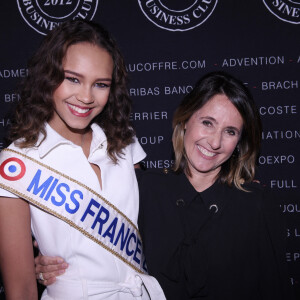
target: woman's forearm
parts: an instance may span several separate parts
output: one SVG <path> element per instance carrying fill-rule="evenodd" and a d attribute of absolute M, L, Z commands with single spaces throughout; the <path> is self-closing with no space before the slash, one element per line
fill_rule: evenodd
<path fill-rule="evenodd" d="M 30 221 L 30 211 L 28 203 L 23 200 L 16 198 L 8 198 L 0 197 L 0 264 L 1 274 L 4 285 L 6 300 L 34 300 L 38 299 L 37 287 L 34 268 L 34 259 L 31 234 Z"/>

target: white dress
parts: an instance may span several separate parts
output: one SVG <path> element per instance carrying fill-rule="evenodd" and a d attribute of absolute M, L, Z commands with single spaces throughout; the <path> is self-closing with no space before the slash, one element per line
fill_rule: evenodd
<path fill-rule="evenodd" d="M 47 288 L 43 294 L 42 299 L 73 300 L 81 299 L 98 300 L 114 300 L 149 299 L 161 300 L 165 298 L 157 281 L 151 276 L 139 274 L 121 260 L 97 244 L 63 221 L 30 204 L 32 232 L 39 245 L 41 253 L 48 256 L 60 256 L 70 265 L 64 274 L 58 277 L 55 283 Z M 23 153 L 71 177 L 84 184 L 101 195 L 120 210 L 137 226 L 139 204 L 138 195 L 138 186 L 133 165 L 145 158 L 145 153 L 137 141 L 125 148 L 123 158 L 119 159 L 117 166 L 109 159 L 106 153 L 106 137 L 102 129 L 96 124 L 92 124 L 93 136 L 89 156 L 87 160 L 81 148 L 62 137 L 46 123 L 47 138 L 38 147 L 21 149 L 12 144 L 8 147 Z M 97 164 L 101 170 L 102 190 L 97 177 L 89 163 Z M 16 197 L 16 196 L 0 188 L 0 196 Z"/>

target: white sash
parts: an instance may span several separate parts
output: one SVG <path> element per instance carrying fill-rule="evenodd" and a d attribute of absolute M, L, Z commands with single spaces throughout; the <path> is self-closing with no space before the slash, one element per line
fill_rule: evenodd
<path fill-rule="evenodd" d="M 119 258 L 139 273 L 147 273 L 147 269 L 143 252 L 141 238 L 137 228 L 126 216 L 113 205 L 100 195 L 83 184 L 26 155 L 10 149 L 3 149 L 1 153 L 0 162 L 0 186 L 4 189 L 9 191 L 28 201 L 32 204 L 64 221 L 101 246 Z"/>

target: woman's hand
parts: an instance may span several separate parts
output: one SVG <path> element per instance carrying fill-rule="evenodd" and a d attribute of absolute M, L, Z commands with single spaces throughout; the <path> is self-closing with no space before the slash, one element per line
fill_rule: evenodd
<path fill-rule="evenodd" d="M 66 269 L 68 268 L 68 264 L 60 257 L 56 257 L 42 256 L 40 253 L 35 259 L 35 267 L 36 279 L 37 277 L 39 283 L 45 286 L 46 286 L 50 285 L 56 281 L 56 277 L 61 275 L 65 273 Z"/>

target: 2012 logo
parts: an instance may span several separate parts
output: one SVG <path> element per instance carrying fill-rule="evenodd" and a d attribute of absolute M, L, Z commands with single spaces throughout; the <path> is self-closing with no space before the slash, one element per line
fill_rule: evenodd
<path fill-rule="evenodd" d="M 17 2 L 20 13 L 27 24 L 36 31 L 41 34 L 45 35 L 59 24 L 62 22 L 72 19 L 83 19 L 92 20 L 96 12 L 98 5 L 98 0 L 17 0 Z"/>
<path fill-rule="evenodd" d="M 152 23 L 161 28 L 166 30 L 173 31 L 185 31 L 190 30 L 202 24 L 210 17 L 214 10 L 217 4 L 218 0 L 193 0 L 185 1 L 151 0 L 138 0 L 140 8 L 144 14 Z"/>
<path fill-rule="evenodd" d="M 263 2 L 269 11 L 278 18 L 283 21 L 288 22 L 294 24 L 300 24 L 300 1 L 294 0 L 263 0 Z"/>

